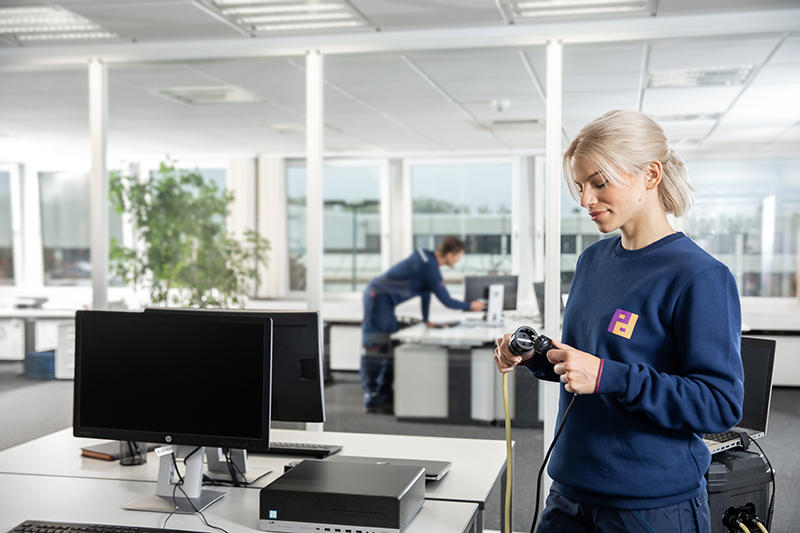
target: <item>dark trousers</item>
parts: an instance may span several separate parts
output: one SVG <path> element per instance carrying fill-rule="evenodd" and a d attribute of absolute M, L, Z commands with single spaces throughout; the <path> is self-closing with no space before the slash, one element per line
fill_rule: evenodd
<path fill-rule="evenodd" d="M 666 506 L 652 509 L 628 510 L 601 507 L 578 503 L 551 489 L 546 501 L 545 508 L 535 532 L 540 533 L 562 532 L 569 533 L 711 533 L 711 525 L 707 495 Z"/>
<path fill-rule="evenodd" d="M 372 332 L 362 332 L 362 348 L 360 370 L 361 384 L 364 391 L 364 402 L 366 406 L 376 406 L 386 403 L 393 404 L 393 360 L 391 350 L 390 333 Z"/>

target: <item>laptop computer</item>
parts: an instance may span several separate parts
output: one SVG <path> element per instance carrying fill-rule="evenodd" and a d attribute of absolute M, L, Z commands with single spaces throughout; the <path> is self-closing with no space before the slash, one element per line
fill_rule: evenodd
<path fill-rule="evenodd" d="M 425 468 L 425 478 L 427 482 L 436 481 L 440 480 L 449 472 L 452 463 L 444 461 L 438 461 L 422 459 L 407 459 L 376 457 L 353 456 L 341 455 L 335 455 L 325 459 L 326 461 L 347 462 L 365 464 L 379 464 L 396 465 L 419 466 Z"/>
<path fill-rule="evenodd" d="M 719 434 L 706 434 L 703 439 L 712 455 L 741 445 L 740 433 L 746 433 L 750 439 L 757 439 L 766 435 L 771 396 L 774 360 L 776 342 L 772 340 L 742 337 L 741 354 L 744 372 L 744 394 L 742 418 L 736 427 L 727 432 Z"/>

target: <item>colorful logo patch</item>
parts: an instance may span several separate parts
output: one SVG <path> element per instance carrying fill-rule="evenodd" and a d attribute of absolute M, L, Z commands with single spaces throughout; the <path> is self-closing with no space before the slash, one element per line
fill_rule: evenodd
<path fill-rule="evenodd" d="M 635 325 L 638 319 L 639 315 L 620 309 L 616 309 L 614 315 L 608 328 L 609 332 L 627 339 L 630 339 L 633 333 Z"/>

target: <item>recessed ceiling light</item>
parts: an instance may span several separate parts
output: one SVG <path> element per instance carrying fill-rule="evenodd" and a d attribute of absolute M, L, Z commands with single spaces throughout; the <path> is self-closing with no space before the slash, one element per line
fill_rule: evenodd
<path fill-rule="evenodd" d="M 253 27 L 258 31 L 284 31 L 299 30 L 322 29 L 342 28 L 349 27 L 354 27 L 363 25 L 362 21 L 352 20 L 350 21 L 309 23 L 287 24 L 265 25 L 257 25 Z"/>
<path fill-rule="evenodd" d="M 565 17 L 604 14 L 631 13 L 653 14 L 655 11 L 654 0 L 529 0 L 521 1 L 505 0 L 503 5 L 510 18 L 516 20 L 522 20 L 534 18 L 553 17 Z"/>
<path fill-rule="evenodd" d="M 106 39 L 118 37 L 118 35 L 111 32 L 103 31 L 98 31 L 94 32 L 80 32 L 58 33 L 28 34 L 19 35 L 16 38 L 21 41 L 35 41 L 58 40 L 76 40 L 99 39 Z"/>
<path fill-rule="evenodd" d="M 307 14 L 281 15 L 277 15 L 242 17 L 238 20 L 241 22 L 251 24 L 281 22 L 297 22 L 312 21 L 339 20 L 352 18 L 352 14 L 341 12 L 343 13 L 329 13 Z"/>
<path fill-rule="evenodd" d="M 345 7 L 341 4 L 335 4 L 328 3 L 324 4 L 302 4 L 280 5 L 259 5 L 229 8 L 223 9 L 223 14 L 228 15 L 243 15 L 252 14 L 275 13 L 309 12 L 320 11 L 326 11 L 341 10 Z"/>
<path fill-rule="evenodd" d="M 31 6 L 33 7 L 0 8 L 0 35 L 6 36 L 16 42 L 58 40 L 104 39 L 120 37 L 114 33 L 107 31 L 83 17 L 56 6 Z"/>
<path fill-rule="evenodd" d="M 171 87 L 152 89 L 149 92 L 177 101 L 188 104 L 211 104 L 232 103 L 255 102 L 260 100 L 256 95 L 245 89 L 237 86 L 180 86 L 178 87 Z"/>
<path fill-rule="evenodd" d="M 683 69 L 655 70 L 649 72 L 648 88 L 680 88 L 710 86 L 730 86 L 741 85 L 747 80 L 754 68 L 754 65 L 739 65 L 735 66 Z"/>

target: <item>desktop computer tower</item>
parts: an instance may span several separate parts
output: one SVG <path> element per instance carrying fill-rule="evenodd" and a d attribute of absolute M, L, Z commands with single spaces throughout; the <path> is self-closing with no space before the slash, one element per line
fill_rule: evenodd
<path fill-rule="evenodd" d="M 758 453 L 737 449 L 717 453 L 712 457 L 712 461 L 706 474 L 712 533 L 726 533 L 730 530 L 721 522 L 725 511 L 731 507 L 739 507 L 749 503 L 755 505 L 755 512 L 766 525 L 769 500 L 769 486 L 771 478 L 769 467 L 763 456 Z"/>

